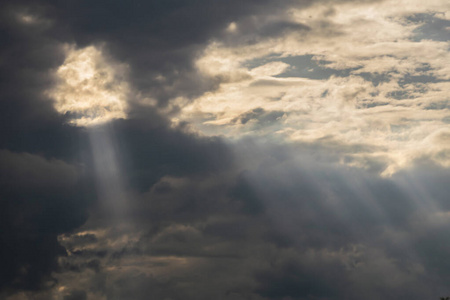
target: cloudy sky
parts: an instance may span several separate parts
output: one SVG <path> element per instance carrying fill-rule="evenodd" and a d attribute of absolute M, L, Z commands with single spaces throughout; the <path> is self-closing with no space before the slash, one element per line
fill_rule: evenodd
<path fill-rule="evenodd" d="M 450 2 L 446 0 L 173 0 L 163 1 L 13 0 L 0 3 L 0 298 L 8 300 L 272 300 L 436 299 L 450 295 Z"/>

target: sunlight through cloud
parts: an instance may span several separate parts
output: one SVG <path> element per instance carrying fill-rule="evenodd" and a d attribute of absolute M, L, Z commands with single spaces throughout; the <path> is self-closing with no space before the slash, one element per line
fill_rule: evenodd
<path fill-rule="evenodd" d="M 89 126 L 104 123 L 111 120 L 126 117 L 126 113 L 127 105 L 126 101 L 129 90 L 128 83 L 124 80 L 127 72 L 127 66 L 123 64 L 119 64 L 107 59 L 102 51 L 102 49 L 94 46 L 78 49 L 73 46 L 69 46 L 66 50 L 67 54 L 65 61 L 57 70 L 58 84 L 48 93 L 55 101 L 55 109 L 59 112 L 68 116 L 71 124 L 79 126 Z"/>

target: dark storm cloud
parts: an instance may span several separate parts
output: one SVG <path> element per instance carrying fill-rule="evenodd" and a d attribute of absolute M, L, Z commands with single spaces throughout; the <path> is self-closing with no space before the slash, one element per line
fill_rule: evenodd
<path fill-rule="evenodd" d="M 2 6 L 1 31 L 0 127 L 2 134 L 0 149 L 0 233 L 0 290 L 35 290 L 53 285 L 52 272 L 58 269 L 57 258 L 63 256 L 56 278 L 69 291 L 61 296 L 65 300 L 105 298 L 110 299 L 317 299 L 321 298 L 342 299 L 391 299 L 436 297 L 429 290 L 444 294 L 450 274 L 446 262 L 449 250 L 448 227 L 449 171 L 425 161 L 387 180 L 376 175 L 386 162 L 375 158 L 368 162 L 369 171 L 350 169 L 337 165 L 342 149 L 374 151 L 379 148 L 369 145 L 344 145 L 330 137 L 299 147 L 275 146 L 244 140 L 231 145 L 216 137 L 203 137 L 189 132 L 188 123 L 172 129 L 167 119 L 150 108 L 134 105 L 127 120 L 114 121 L 110 126 L 114 132 L 129 197 L 128 227 L 102 220 L 91 219 L 76 233 L 86 220 L 94 198 L 92 160 L 85 130 L 65 125 L 67 116 L 59 116 L 43 93 L 54 83 L 50 71 L 65 61 L 59 43 L 75 43 L 79 47 L 106 42 L 106 52 L 131 66 L 131 84 L 137 93 L 148 93 L 165 106 L 168 99 L 178 95 L 191 96 L 213 88 L 214 84 L 195 74 L 192 61 L 206 43 L 220 35 L 230 22 L 237 22 L 250 38 L 271 37 L 283 32 L 308 31 L 305 25 L 279 21 L 257 28 L 255 20 L 279 13 L 293 1 L 150 1 L 128 3 L 121 1 L 59 1 L 33 2 L 21 1 Z M 268 112 L 261 108 L 244 114 L 234 121 L 268 123 L 282 116 L 282 112 Z M 325 163 L 313 163 L 318 156 Z M 162 76 L 162 81 L 155 82 L 155 76 Z"/>
<path fill-rule="evenodd" d="M 193 176 L 211 174 L 229 168 L 233 165 L 233 157 L 228 147 L 221 139 L 214 137 L 200 137 L 193 134 L 186 134 L 182 127 L 177 129 L 169 129 L 164 125 L 153 124 L 147 120 L 152 113 L 148 111 L 144 113 L 136 114 L 129 120 L 119 121 L 114 124 L 118 144 L 122 145 L 121 152 L 124 156 L 126 174 L 132 177 L 127 180 L 132 184 L 141 189 L 146 190 L 164 175 L 179 176 Z M 164 193 L 164 187 L 160 185 L 159 191 Z M 170 190 L 170 185 L 165 187 Z"/>
<path fill-rule="evenodd" d="M 48 18 L 45 5 L 21 2 L 9 3 L 1 3 L 0 34 L 1 45 L 0 50 L 0 136 L 0 209 L 1 213 L 0 230 L 1 249 L 0 286 L 1 291 L 16 289 L 34 290 L 54 284 L 50 273 L 57 268 L 57 256 L 66 254 L 64 248 L 57 243 L 57 235 L 72 230 L 83 224 L 87 217 L 87 204 L 91 200 L 89 184 L 86 184 L 81 165 L 76 162 L 81 155 L 80 130 L 64 125 L 64 117 L 57 114 L 54 110 L 51 101 L 44 96 L 44 91 L 52 84 L 53 79 L 49 71 L 62 63 L 64 56 L 59 46 L 59 40 L 52 37 L 51 22 Z"/>
<path fill-rule="evenodd" d="M 64 117 L 57 114 L 53 108 L 51 100 L 42 95 L 55 82 L 49 71 L 61 65 L 64 59 L 61 43 L 76 43 L 78 47 L 96 44 L 107 43 L 106 51 L 112 54 L 118 61 L 131 64 L 131 83 L 138 91 L 156 99 L 162 104 L 166 104 L 168 98 L 179 95 L 188 96 L 197 94 L 213 87 L 213 83 L 198 76 L 193 68 L 193 60 L 204 45 L 231 22 L 249 15 L 266 15 L 282 11 L 293 1 L 203 1 L 192 3 L 185 1 L 171 1 L 167 2 L 147 1 L 128 3 L 120 1 L 93 2 L 87 1 L 16 1 L 2 4 L 1 37 L 2 42 L 1 97 L 2 147 L 14 150 L 46 153 L 50 156 L 66 156 L 71 149 L 76 149 L 77 129 L 63 127 Z M 154 79 L 161 75 L 162 81 Z M 54 147 L 45 147 L 50 144 Z"/>
<path fill-rule="evenodd" d="M 300 265 L 295 261 L 287 261 L 269 271 L 264 271 L 256 274 L 255 276 L 260 283 L 260 287 L 255 291 L 268 299 L 282 299 L 289 297 L 296 299 L 311 296 L 319 298 L 334 297 L 336 288 L 340 285 L 343 278 L 341 269 L 338 263 L 334 266 L 331 265 L 325 266 L 325 270 L 320 270 L 317 265 L 310 267 Z M 326 283 L 325 274 L 328 279 L 336 282 L 336 286 L 331 287 Z"/>
<path fill-rule="evenodd" d="M 64 300 L 86 300 L 87 298 L 86 292 L 81 290 L 74 290 L 76 291 L 72 291 L 71 294 L 64 297 Z"/>
<path fill-rule="evenodd" d="M 140 1 L 129 3 L 121 1 L 63 1 L 65 2 L 53 1 L 55 16 L 58 22 L 67 26 L 69 36 L 80 46 L 106 42 L 109 49 L 118 60 L 131 65 L 131 82 L 140 92 L 149 93 L 158 100 L 161 105 L 166 105 L 168 99 L 179 95 L 190 97 L 214 87 L 215 83 L 197 75 L 192 61 L 208 41 L 216 37 L 232 22 L 248 16 L 264 16 L 281 12 L 290 4 L 307 4 L 309 1 L 236 1 L 198 1 L 194 2 L 174 0 L 175 1 Z M 301 25 L 280 22 L 268 28 L 273 34 L 288 29 L 292 31 Z"/>
<path fill-rule="evenodd" d="M 306 158 L 297 165 L 290 160 L 272 164 L 247 175 L 254 188 L 259 192 L 266 208 L 265 213 L 270 215 L 277 230 L 286 234 L 294 244 L 298 255 L 274 258 L 273 266 L 263 271 L 258 271 L 255 275 L 260 284 L 256 292 L 271 299 L 282 299 L 289 296 L 295 299 L 328 297 L 335 299 L 358 299 L 358 292 L 367 293 L 369 299 L 409 297 L 420 299 L 429 295 L 427 290 L 433 285 L 435 290 L 445 294 L 445 283 L 450 275 L 444 266 L 436 266 L 444 260 L 448 242 L 441 234 L 446 231 L 448 222 L 441 220 L 435 222 L 431 218 L 438 218 L 430 207 L 437 206 L 437 211 L 448 212 L 447 195 L 449 188 L 443 186 L 443 182 L 449 180 L 449 170 L 427 163 L 417 163 L 415 167 L 398 174 L 391 179 L 383 179 L 358 170 L 349 170 L 312 164 Z M 379 277 L 386 276 L 389 269 L 400 277 L 406 277 L 396 285 L 383 280 Z M 415 263 L 421 264 L 425 270 L 439 271 L 439 280 L 434 272 L 419 273 L 407 279 Z M 363 245 L 368 248 L 357 254 L 347 250 L 354 245 Z M 369 267 L 372 260 L 385 265 L 384 259 L 393 261 L 378 269 Z M 385 252 L 386 258 L 379 257 L 376 251 Z M 370 282 L 376 277 L 383 283 Z M 417 230 L 424 233 L 417 235 Z"/>
<path fill-rule="evenodd" d="M 53 107 L 51 100 L 44 96 L 44 92 L 53 84 L 53 78 L 50 73 L 51 69 L 55 68 L 63 62 L 64 56 L 59 44 L 60 40 L 54 38 L 54 30 L 43 25 L 38 22 L 47 22 L 46 10 L 38 4 L 32 4 L 22 7 L 19 2 L 14 4 L 3 3 L 1 8 L 0 33 L 1 46 L 0 51 L 1 62 L 0 69 L 0 128 L 2 136 L 0 140 L 0 148 L 19 152 L 23 151 L 42 154 L 47 157 L 56 157 L 71 160 L 80 153 L 78 143 L 79 129 L 63 125 L 65 118 L 57 114 Z M 22 20 L 23 16 L 35 18 L 35 23 L 27 23 Z"/>
<path fill-rule="evenodd" d="M 1 133 L 0 146 L 0 161 L 1 219 L 0 223 L 1 241 L 0 289 L 39 289 L 43 283 L 51 279 L 50 274 L 57 266 L 56 257 L 65 253 L 64 248 L 59 245 L 56 239 L 58 234 L 74 229 L 85 221 L 87 216 L 85 209 L 87 201 L 80 180 L 80 168 L 57 159 L 45 159 L 53 157 L 72 160 L 78 149 L 75 139 L 77 135 L 76 130 L 62 125 L 63 118 L 57 115 L 48 99 L 42 96 L 43 91 L 50 85 L 52 80 L 48 73 L 49 69 L 55 67 L 64 60 L 56 41 L 46 37 L 43 32 L 47 24 L 28 24 L 21 22 L 21 14 L 42 14 L 42 8 L 32 5 L 26 9 L 14 9 L 14 5 L 7 5 L 3 3 L 1 11 L 2 16 L 0 21 L 2 46 L 0 50 L 1 61 L 0 80 L 0 129 Z"/>
<path fill-rule="evenodd" d="M 193 4 L 185 1 L 147 1 L 128 3 L 117 1 L 98 2 L 78 1 L 15 1 L 1 3 L 1 15 L 0 128 L 2 135 L 0 143 L 2 170 L 1 176 L 2 196 L 2 245 L 8 245 L 2 248 L 2 287 L 34 289 L 40 286 L 41 279 L 47 278 L 56 265 L 56 256 L 65 252 L 55 239 L 58 234 L 71 230 L 84 223 L 87 200 L 93 194 L 91 182 L 85 189 L 80 187 L 80 181 L 92 180 L 89 165 L 84 171 L 62 160 L 77 164 L 89 161 L 89 151 L 84 130 L 66 125 L 67 117 L 58 114 L 45 93 L 54 83 L 52 72 L 65 61 L 61 43 L 76 43 L 78 47 L 107 42 L 108 50 L 119 60 L 132 66 L 132 85 L 142 92 L 151 91 L 151 96 L 163 103 L 172 95 L 196 93 L 206 88 L 199 78 L 193 75 L 192 60 L 198 49 L 228 23 L 245 14 L 282 10 L 289 1 L 281 3 L 254 1 L 205 1 Z M 130 173 L 132 185 L 146 188 L 165 174 L 182 175 L 213 172 L 229 164 L 230 155 L 218 139 L 201 139 L 168 129 L 166 120 L 147 110 L 141 120 L 154 116 L 152 123 L 157 129 L 147 130 L 141 121 L 131 121 L 123 126 L 124 134 L 119 142 L 130 145 L 127 169 Z M 154 78 L 161 74 L 167 82 L 155 84 Z"/>
<path fill-rule="evenodd" d="M 51 280 L 50 273 L 57 269 L 56 258 L 65 254 L 64 248 L 57 243 L 57 235 L 69 232 L 82 224 L 87 218 L 86 210 L 94 197 L 91 165 L 93 160 L 88 153 L 78 165 L 72 165 L 56 159 L 46 159 L 42 156 L 26 153 L 16 153 L 3 149 L 0 153 L 0 161 L 2 168 L 0 175 L 0 184 L 2 192 L 2 243 L 9 246 L 1 250 L 5 264 L 1 274 L 3 287 L 22 289 L 39 289 L 43 280 Z M 132 120 L 116 121 L 112 126 L 123 154 L 120 159 L 124 161 L 125 177 L 131 188 L 146 191 L 164 176 L 204 176 L 229 169 L 233 166 L 232 154 L 222 141 L 216 138 L 201 138 L 195 135 L 183 133 L 182 129 L 169 129 L 166 122 L 156 117 L 149 121 L 145 118 L 152 113 L 146 112 L 140 117 L 135 114 Z M 70 264 L 64 264 L 60 266 L 63 270 L 80 272 L 86 268 L 99 272 L 100 266 L 95 259 L 104 257 L 108 248 L 92 251 L 71 250 L 73 256 L 91 257 L 89 261 L 84 260 Z M 180 211 L 181 215 L 191 212 L 197 217 L 196 194 L 189 196 L 186 203 L 184 195 L 169 202 L 168 214 Z M 87 234 L 79 237 L 73 241 L 78 247 L 96 243 L 97 239 L 95 235 Z M 155 186 L 155 193 L 163 195 L 173 189 L 170 184 L 165 185 L 162 181 L 161 187 Z M 136 216 L 158 216 L 161 211 L 147 211 L 137 208 Z M 81 143 L 80 150 L 87 152 L 86 146 Z M 70 243 L 64 245 L 69 251 L 72 247 Z M 83 168 L 81 162 L 89 164 Z M 155 248 L 155 252 L 162 251 Z"/>
<path fill-rule="evenodd" d="M 29 289 L 39 289 L 43 279 L 50 280 L 50 273 L 57 267 L 56 256 L 65 254 L 65 249 L 58 244 L 56 239 L 57 235 L 75 228 L 79 226 L 86 220 L 87 214 L 85 210 L 87 200 L 83 193 L 83 186 L 80 181 L 79 170 L 75 167 L 58 160 L 49 161 L 39 156 L 26 153 L 18 154 L 3 150 L 0 154 L 1 169 L 0 174 L 1 219 L 0 224 L 1 236 L 0 234 L 2 267 L 0 272 L 1 282 L 0 288 L 9 288 L 13 287 Z"/>
<path fill-rule="evenodd" d="M 141 202 L 144 198 L 147 205 L 140 204 L 134 207 L 142 213 L 133 215 L 137 228 L 146 232 L 136 241 L 118 247 L 98 241 L 98 249 L 108 253 L 100 260 L 103 267 L 118 265 L 139 267 L 140 262 L 156 259 L 148 268 L 156 273 L 163 268 L 178 270 L 164 276 L 156 275 L 152 277 L 129 269 L 114 273 L 114 279 L 102 288 L 112 298 L 129 296 L 134 299 L 148 299 L 150 290 L 155 290 L 157 295 L 171 295 L 176 298 L 182 295 L 186 299 L 244 299 L 249 296 L 258 299 L 303 299 L 307 298 L 358 299 L 362 293 L 369 299 L 396 299 L 400 298 L 421 299 L 446 293 L 446 280 L 450 274 L 445 264 L 439 264 L 446 258 L 448 239 L 444 236 L 449 223 L 434 213 L 429 207 L 437 205 L 447 212 L 446 194 L 450 192 L 444 183 L 450 179 L 449 171 L 429 164 L 425 173 L 421 164 L 390 179 L 383 179 L 360 170 L 350 170 L 313 163 L 306 157 L 299 161 L 288 155 L 277 155 L 281 148 L 261 150 L 259 143 L 258 166 L 245 163 L 250 169 L 238 176 L 223 176 L 213 179 L 202 176 L 194 180 L 184 179 L 162 195 L 148 193 L 136 201 Z M 183 270 L 170 257 L 186 260 L 189 267 Z M 122 237 L 137 234 L 136 230 L 122 230 Z M 247 202 L 256 205 L 265 209 L 249 210 Z M 92 259 L 90 255 L 80 253 L 80 258 Z M 243 201 L 244 205 L 234 205 L 237 201 Z M 93 285 L 87 289 L 98 289 Z"/>
<path fill-rule="evenodd" d="M 77 181 L 79 170 L 75 167 L 68 164 L 62 161 L 55 160 L 49 161 L 37 155 L 34 155 L 27 153 L 16 154 L 6 150 L 0 150 L 0 164 L 2 168 L 0 177 L 1 183 L 10 188 L 18 188 L 31 187 L 35 188 L 44 187 L 51 187 L 60 188 L 69 187 Z"/>
<path fill-rule="evenodd" d="M 447 293 L 446 282 L 450 274 L 445 264 L 439 263 L 446 259 L 448 242 L 445 233 L 449 224 L 447 196 L 450 191 L 446 183 L 450 178 L 448 170 L 423 161 L 389 179 L 361 170 L 344 168 L 335 164 L 314 162 L 303 149 L 283 146 L 275 147 L 247 140 L 234 147 L 239 168 L 215 170 L 214 175 L 198 174 L 193 178 L 182 176 L 165 178 L 139 197 L 131 200 L 134 229 L 112 230 L 86 242 L 85 235 L 68 237 L 73 248 L 88 244 L 89 248 L 105 252 L 105 256 L 95 256 L 99 261 L 99 269 L 117 266 L 128 267 L 114 272 L 114 279 L 101 288 L 112 298 L 129 296 L 134 299 L 148 299 L 150 290 L 156 290 L 156 298 L 161 295 L 191 299 L 243 299 L 250 297 L 257 299 L 321 299 L 359 299 L 362 293 L 369 299 L 397 299 L 405 297 L 421 299 Z M 91 251 L 66 258 L 74 263 L 94 259 Z M 93 293 L 99 288 L 94 284 L 88 284 L 86 290 Z M 113 242 L 126 238 L 130 241 L 121 245 Z M 143 270 L 153 270 L 153 276 L 145 275 Z M 75 271 L 90 276 L 82 267 Z M 161 270 L 174 270 L 160 276 Z M 102 275 L 94 274 L 92 279 Z"/>

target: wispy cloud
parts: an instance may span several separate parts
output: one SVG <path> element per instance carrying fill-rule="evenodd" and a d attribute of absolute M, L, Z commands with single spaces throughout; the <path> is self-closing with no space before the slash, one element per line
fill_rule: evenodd
<path fill-rule="evenodd" d="M 297 29 L 268 37 L 252 32 L 244 32 L 241 38 L 254 39 L 253 43 L 231 43 L 225 39 L 212 42 L 197 61 L 199 71 L 210 77 L 217 78 L 221 84 L 218 89 L 204 94 L 183 107 L 179 118 L 195 123 L 200 131 L 236 136 L 250 133 L 267 136 L 274 136 L 287 141 L 314 142 L 331 139 L 344 145 L 362 144 L 375 146 L 371 152 L 362 151 L 350 146 L 348 156 L 384 157 L 386 164 L 385 174 L 391 174 L 421 156 L 427 156 L 446 166 L 450 163 L 441 153 L 448 151 L 447 147 L 435 141 L 433 137 L 443 130 L 443 119 L 450 114 L 446 92 L 449 88 L 448 49 L 448 40 L 438 39 L 430 33 L 426 24 L 445 17 L 446 3 L 419 3 L 403 9 L 387 1 L 370 3 L 346 3 L 330 5 L 313 5 L 305 9 L 292 9 L 288 14 L 292 22 L 302 25 L 309 30 Z M 256 117 L 254 122 L 237 124 L 233 121 L 256 109 L 285 113 L 263 127 Z M 239 35 L 239 23 L 235 23 L 236 30 L 227 34 L 233 36 Z M 357 159 L 352 159 L 352 163 L 359 164 Z"/>

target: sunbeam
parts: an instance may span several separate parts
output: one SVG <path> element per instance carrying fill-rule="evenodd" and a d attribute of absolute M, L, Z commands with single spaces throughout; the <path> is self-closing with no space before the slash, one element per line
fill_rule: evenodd
<path fill-rule="evenodd" d="M 126 100 L 129 88 L 125 79 L 127 67 L 107 58 L 100 47 L 91 46 L 79 49 L 73 46 L 65 46 L 66 60 L 56 71 L 57 83 L 48 93 L 55 101 L 55 108 L 61 113 L 65 114 L 71 124 L 84 127 L 88 134 L 92 155 L 92 159 L 96 180 L 97 192 L 101 209 L 115 217 L 122 216 L 126 213 L 127 209 L 125 190 L 122 173 L 118 159 L 118 149 L 110 122 L 115 119 L 126 117 L 127 104 Z"/>
<path fill-rule="evenodd" d="M 13 300 L 352 300 L 436 299 L 450 296 L 450 55 L 450 1 L 446 0 L 294 0 L 98 1 L 2 0 L 0 10 L 0 299 Z"/>
<path fill-rule="evenodd" d="M 123 172 L 120 167 L 117 153 L 118 149 L 112 128 L 109 124 L 105 124 L 91 127 L 87 129 L 92 152 L 93 163 L 96 176 L 97 190 L 99 200 L 103 209 L 111 214 L 115 217 L 124 216 L 127 212 L 128 208 L 123 176 Z"/>

